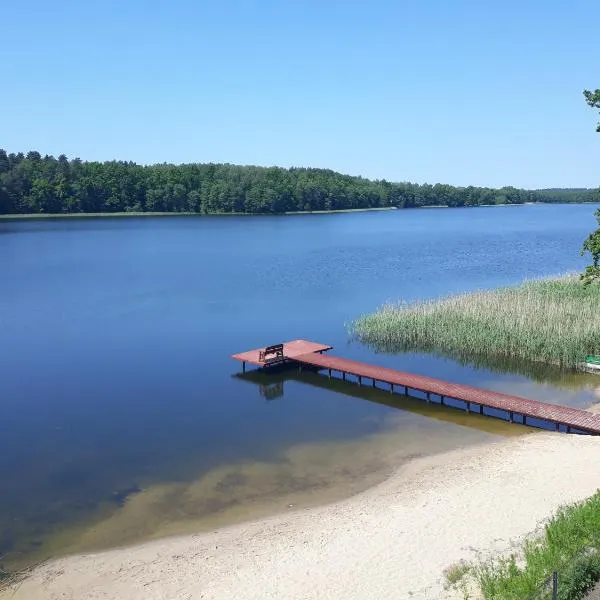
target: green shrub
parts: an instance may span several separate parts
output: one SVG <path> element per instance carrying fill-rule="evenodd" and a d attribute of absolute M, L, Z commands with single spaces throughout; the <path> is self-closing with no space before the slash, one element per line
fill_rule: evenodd
<path fill-rule="evenodd" d="M 591 554 L 585 553 L 579 556 L 567 567 L 559 574 L 558 596 L 558 600 L 580 600 L 595 583 L 600 580 L 600 556 L 596 551 Z"/>
<path fill-rule="evenodd" d="M 600 579 L 600 490 L 588 500 L 561 508 L 545 527 L 543 536 L 525 542 L 518 561 L 515 555 L 487 561 L 474 567 L 474 573 L 484 598 L 488 600 L 529 600 L 551 597 L 543 590 L 549 590 L 547 583 L 555 569 L 559 573 L 559 597 L 564 600 L 581 598 L 584 592 Z"/>

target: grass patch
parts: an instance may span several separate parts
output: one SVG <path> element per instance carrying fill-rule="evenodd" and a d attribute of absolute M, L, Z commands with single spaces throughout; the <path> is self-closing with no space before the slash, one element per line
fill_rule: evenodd
<path fill-rule="evenodd" d="M 468 563 L 461 561 L 450 566 L 445 572 L 446 589 L 457 586 L 465 577 L 471 570 L 471 567 Z"/>
<path fill-rule="evenodd" d="M 507 558 L 494 559 L 472 568 L 485 600 L 517 600 L 539 598 L 549 598 L 551 589 L 548 584 L 554 570 L 558 570 L 558 598 L 562 600 L 579 600 L 600 578 L 600 490 L 595 495 L 583 502 L 567 506 L 559 510 L 545 527 L 544 534 L 539 538 L 525 542 L 521 558 L 513 555 Z"/>
<path fill-rule="evenodd" d="M 351 325 L 351 331 L 357 339 L 381 351 L 417 351 L 441 354 L 463 362 L 524 361 L 550 363 L 565 368 L 575 368 L 582 363 L 587 354 L 600 354 L 600 285 L 583 286 L 578 277 L 570 276 L 564 278 L 529 281 L 517 286 L 447 297 L 437 300 L 410 304 L 402 303 L 385 305 L 375 313 L 361 317 Z"/>

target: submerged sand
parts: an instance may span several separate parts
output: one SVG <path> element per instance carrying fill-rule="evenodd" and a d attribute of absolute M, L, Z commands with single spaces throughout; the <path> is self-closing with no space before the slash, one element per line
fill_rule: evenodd
<path fill-rule="evenodd" d="M 66 600 L 119 599 L 141 600 L 252 599 L 317 599 L 446 598 L 452 595 L 444 587 L 444 570 L 461 559 L 470 561 L 514 548 L 524 536 L 536 530 L 560 505 L 589 497 L 600 485 L 600 473 L 594 466 L 600 462 L 600 437 L 539 433 L 409 461 L 384 482 L 345 501 L 224 528 L 214 532 L 170 538 L 94 554 L 70 556 L 39 567 L 17 587 L 0 594 L 0 599 L 29 600 Z"/>

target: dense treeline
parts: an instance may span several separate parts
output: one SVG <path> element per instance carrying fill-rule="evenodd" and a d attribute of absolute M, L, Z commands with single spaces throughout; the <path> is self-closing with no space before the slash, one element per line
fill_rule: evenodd
<path fill-rule="evenodd" d="M 558 189 L 542 189 L 534 191 L 538 201 L 549 203 L 567 203 L 600 202 L 600 189 L 574 188 L 560 188 Z"/>
<path fill-rule="evenodd" d="M 499 189 L 404 183 L 392 183 L 345 175 L 322 169 L 241 166 L 226 164 L 198 164 L 141 166 L 131 162 L 114 161 L 101 163 L 41 155 L 35 151 L 13 154 L 0 149 L 0 214 L 119 212 L 139 212 L 258 213 L 386 207 L 455 206 L 473 206 L 485 204 L 520 203 L 539 200 L 538 192 L 506 187 Z"/>

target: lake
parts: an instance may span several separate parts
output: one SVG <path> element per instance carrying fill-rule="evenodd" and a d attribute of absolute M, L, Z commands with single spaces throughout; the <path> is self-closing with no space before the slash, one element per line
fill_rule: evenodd
<path fill-rule="evenodd" d="M 0 435 L 0 553 L 9 567 L 50 555 L 98 548 L 187 531 L 207 529 L 249 518 L 341 498 L 367 487 L 410 458 L 526 432 L 524 428 L 335 381 L 311 373 L 239 374 L 240 366 L 230 354 L 299 337 L 329 344 L 342 356 L 553 402 L 585 407 L 594 401 L 594 376 L 523 366 L 518 373 L 458 364 L 451 360 L 415 354 L 379 355 L 348 338 L 346 323 L 392 299 L 412 300 L 515 283 L 528 278 L 581 270 L 587 261 L 578 254 L 583 240 L 595 225 L 593 205 L 529 205 L 467 209 L 430 209 L 330 215 L 29 220 L 0 222 Z"/>

